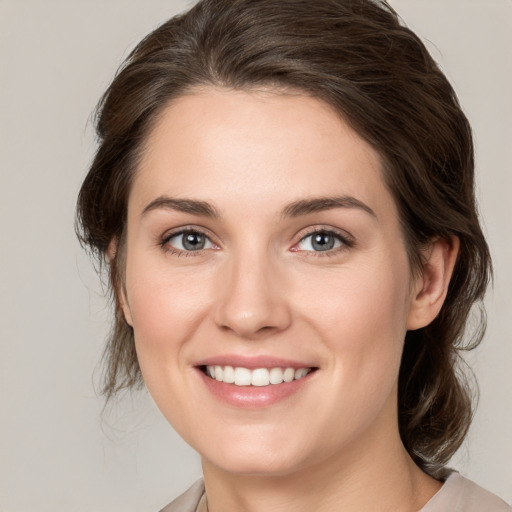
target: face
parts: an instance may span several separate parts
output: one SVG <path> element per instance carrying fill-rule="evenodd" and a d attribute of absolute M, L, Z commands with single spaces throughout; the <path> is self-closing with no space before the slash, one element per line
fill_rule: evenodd
<path fill-rule="evenodd" d="M 181 97 L 168 106 L 149 136 L 145 155 L 138 169 L 129 198 L 124 303 L 125 318 L 133 326 L 139 363 L 148 389 L 166 418 L 207 462 L 226 471 L 249 474 L 285 474 L 330 458 L 363 452 L 373 439 L 385 439 L 397 433 L 396 416 L 397 379 L 403 342 L 411 311 L 413 282 L 394 200 L 382 181 L 380 156 L 326 105 L 311 97 L 267 92 L 239 92 L 209 88 Z"/>

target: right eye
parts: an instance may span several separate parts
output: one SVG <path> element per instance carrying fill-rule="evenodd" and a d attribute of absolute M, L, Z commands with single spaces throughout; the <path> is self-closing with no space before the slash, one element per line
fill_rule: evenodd
<path fill-rule="evenodd" d="M 169 237 L 164 240 L 164 244 L 178 251 L 187 252 L 199 251 L 205 249 L 209 249 L 214 248 L 214 246 L 210 239 L 203 233 L 193 230 L 187 230 L 176 233 L 174 233 Z"/>

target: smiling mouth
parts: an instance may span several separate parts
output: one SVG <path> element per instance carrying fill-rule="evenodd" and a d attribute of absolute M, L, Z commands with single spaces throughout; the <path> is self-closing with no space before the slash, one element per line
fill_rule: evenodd
<path fill-rule="evenodd" d="M 295 368 L 288 367 L 284 368 L 277 367 L 271 368 L 261 368 L 251 369 L 243 367 L 224 366 L 214 365 L 201 366 L 201 370 L 209 377 L 217 381 L 236 386 L 252 386 L 261 387 L 282 384 L 302 379 L 317 369 L 313 367 Z"/>

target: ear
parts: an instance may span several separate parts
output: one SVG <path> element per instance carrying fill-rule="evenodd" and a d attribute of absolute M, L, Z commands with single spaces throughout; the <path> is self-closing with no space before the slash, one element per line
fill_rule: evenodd
<path fill-rule="evenodd" d="M 117 238 L 112 238 L 108 246 L 104 256 L 105 257 L 105 261 L 110 265 L 115 261 L 117 254 L 118 242 Z"/>
<path fill-rule="evenodd" d="M 407 330 L 415 330 L 426 326 L 432 322 L 438 314 L 444 302 L 459 250 L 460 243 L 458 237 L 454 236 L 447 239 L 438 239 L 433 241 L 424 252 L 423 257 L 424 265 L 419 275 L 415 278 L 407 324 Z"/>
<path fill-rule="evenodd" d="M 126 322 L 133 328 L 133 325 L 130 308 L 127 299 L 126 289 L 124 279 L 119 270 L 118 265 L 123 265 L 124 263 L 118 261 L 118 242 L 117 238 L 113 238 L 110 242 L 105 255 L 105 260 L 110 267 L 111 277 L 111 285 L 114 289 L 114 294 L 117 308 L 122 312 Z"/>

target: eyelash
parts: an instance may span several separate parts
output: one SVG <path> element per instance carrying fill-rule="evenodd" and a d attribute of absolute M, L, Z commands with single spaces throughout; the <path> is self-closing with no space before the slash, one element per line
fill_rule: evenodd
<path fill-rule="evenodd" d="M 324 251 L 306 251 L 296 250 L 292 252 L 300 252 L 304 253 L 309 257 L 331 257 L 349 249 L 354 247 L 355 243 L 354 239 L 347 233 L 342 233 L 331 228 L 314 228 L 302 235 L 299 241 L 295 246 L 299 244 L 309 237 L 319 233 L 332 236 L 337 240 L 341 242 L 341 246 L 339 247 Z"/>
<path fill-rule="evenodd" d="M 203 236 L 207 238 L 214 245 L 209 236 L 204 232 L 199 229 L 195 228 L 185 228 L 177 231 L 165 234 L 159 242 L 159 244 L 165 252 L 175 255 L 179 257 L 182 256 L 189 257 L 194 256 L 198 256 L 204 253 L 204 249 L 193 251 L 185 251 L 178 249 L 167 243 L 173 238 L 181 235 L 190 234 L 198 234 Z"/>
<path fill-rule="evenodd" d="M 343 234 L 331 228 L 316 228 L 304 233 L 294 247 L 302 242 L 309 237 L 320 233 L 332 236 L 341 243 L 340 247 L 335 248 L 324 251 L 319 251 L 293 250 L 293 252 L 299 252 L 307 254 L 307 257 L 329 257 L 351 248 L 355 245 L 354 239 L 346 233 Z M 211 243 L 215 245 L 206 233 L 196 228 L 186 228 L 165 235 L 158 243 L 164 251 L 174 255 L 187 257 L 194 256 L 198 256 L 204 253 L 205 249 L 193 251 L 184 251 L 176 248 L 168 244 L 171 239 L 178 236 L 188 234 L 199 234 L 206 237 Z"/>

